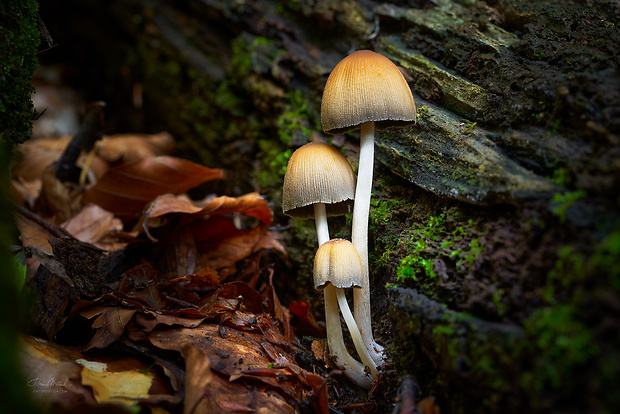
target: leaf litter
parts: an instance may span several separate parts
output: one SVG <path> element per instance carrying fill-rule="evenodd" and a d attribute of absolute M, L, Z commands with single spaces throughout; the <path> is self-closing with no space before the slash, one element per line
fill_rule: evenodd
<path fill-rule="evenodd" d="M 291 311 L 281 304 L 273 285 L 274 269 L 260 267 L 261 252 L 267 249 L 287 254 L 276 232 L 269 230 L 273 214 L 267 202 L 257 192 L 239 196 L 210 196 L 198 201 L 190 199 L 185 192 L 205 182 L 225 178 L 222 170 L 205 167 L 171 155 L 173 139 L 166 133 L 151 135 L 123 135 L 106 137 L 77 159 L 81 179 L 61 181 L 54 176 L 52 167 L 70 142 L 67 138 L 52 140 L 38 139 L 23 145 L 11 168 L 12 192 L 17 205 L 16 220 L 28 265 L 23 293 L 28 298 L 31 327 L 22 336 L 22 364 L 34 397 L 45 407 L 67 412 L 81 407 L 105 404 L 146 408 L 159 412 L 207 413 L 214 412 L 329 412 L 326 379 L 315 366 L 309 371 L 296 363 L 300 354 L 311 354 L 301 346 L 291 325 Z M 295 303 L 302 331 L 322 335 L 306 302 Z"/>

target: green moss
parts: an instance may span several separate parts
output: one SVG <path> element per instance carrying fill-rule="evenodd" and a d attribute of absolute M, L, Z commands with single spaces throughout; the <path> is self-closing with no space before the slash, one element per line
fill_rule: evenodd
<path fill-rule="evenodd" d="M 370 220 L 370 226 L 373 228 L 382 228 L 386 226 L 391 221 L 394 210 L 395 211 L 402 205 L 402 201 L 395 199 L 371 199 Z"/>
<path fill-rule="evenodd" d="M 259 153 L 258 158 L 262 161 L 255 174 L 256 180 L 261 189 L 271 189 L 281 187 L 286 169 L 287 164 L 293 152 L 292 148 L 282 151 L 282 146 L 278 143 L 268 139 L 262 139 L 258 141 L 259 147 Z"/>
<path fill-rule="evenodd" d="M 562 386 L 564 378 L 572 377 L 579 366 L 583 366 L 597 353 L 598 349 L 588 328 L 578 317 L 576 308 L 566 303 L 549 308 L 543 308 L 538 310 L 525 321 L 526 332 L 533 345 L 533 352 L 537 353 L 536 365 L 532 371 L 524 374 L 521 379 L 524 388 L 536 393 L 547 387 L 558 389 Z"/>
<path fill-rule="evenodd" d="M 564 223 L 566 219 L 566 212 L 568 208 L 575 204 L 579 200 L 585 197 L 588 194 L 582 190 L 578 190 L 573 192 L 557 193 L 555 194 L 550 201 L 552 207 L 552 211 L 559 219 L 561 223 Z"/>
<path fill-rule="evenodd" d="M 439 259 L 454 264 L 458 272 L 466 274 L 472 270 L 484 247 L 480 231 L 475 223 L 471 219 L 464 222 L 457 210 L 452 209 L 437 215 L 431 215 L 425 225 L 417 225 L 401 236 L 399 243 L 404 247 L 406 254 L 400 259 L 400 263 L 396 271 L 397 277 L 397 282 L 404 286 L 414 287 L 431 297 L 435 296 L 435 286 L 441 282 L 434 267 L 435 262 Z"/>
<path fill-rule="evenodd" d="M 561 247 L 557 250 L 555 266 L 548 271 L 546 284 L 541 291 L 542 296 L 547 303 L 552 304 L 556 302 L 556 292 L 559 290 L 564 290 L 574 283 L 585 276 L 586 272 L 585 267 L 585 259 L 583 255 L 575 250 L 574 246 L 566 245 Z"/>
<path fill-rule="evenodd" d="M 304 95 L 304 91 L 298 89 L 292 90 L 287 93 L 283 111 L 276 119 L 276 124 L 280 141 L 284 144 L 290 145 L 294 142 L 305 142 L 312 131 L 321 128 L 316 123 L 313 125 L 312 120 L 316 118 L 309 108 L 308 102 L 308 98 Z"/>
<path fill-rule="evenodd" d="M 32 128 L 32 121 L 37 116 L 29 95 L 34 91 L 31 84 L 32 76 L 37 66 L 36 52 L 39 44 L 40 35 L 37 26 L 37 14 L 38 6 L 36 1 L 17 1 L 7 0 L 0 3 L 0 15 L 2 19 L 2 35 L 0 39 L 0 95 L 0 139 L 12 145 L 26 141 L 30 136 Z"/>

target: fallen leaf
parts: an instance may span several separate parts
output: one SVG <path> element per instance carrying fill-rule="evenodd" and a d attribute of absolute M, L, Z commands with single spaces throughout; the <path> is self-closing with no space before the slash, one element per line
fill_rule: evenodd
<path fill-rule="evenodd" d="M 282 325 L 284 337 L 285 337 L 289 344 L 292 344 L 295 336 L 290 323 L 290 312 L 281 303 L 276 293 L 275 288 L 273 285 L 273 278 L 274 272 L 272 268 L 269 277 L 269 284 L 263 293 L 269 304 L 269 313 L 275 317 Z"/>
<path fill-rule="evenodd" d="M 189 345 L 181 348 L 181 354 L 185 361 L 186 372 L 185 391 L 185 398 L 183 410 L 183 414 L 192 414 L 196 412 L 205 412 L 206 408 L 204 402 L 202 407 L 198 407 L 208 390 L 207 387 L 214 379 L 214 375 L 211 370 L 209 360 L 199 348 Z"/>
<path fill-rule="evenodd" d="M 294 322 L 294 329 L 299 336 L 310 336 L 320 338 L 325 338 L 326 336 L 325 328 L 319 326 L 315 318 L 309 300 L 300 300 L 298 301 L 292 301 L 289 305 L 289 311 L 297 318 Z"/>
<path fill-rule="evenodd" d="M 94 204 L 88 204 L 79 213 L 61 225 L 61 227 L 78 240 L 98 246 L 98 242 L 111 233 L 121 231 L 123 227 L 122 222 L 111 213 Z"/>
<path fill-rule="evenodd" d="M 108 355 L 105 359 L 96 359 L 57 344 L 27 335 L 20 335 L 20 358 L 22 369 L 33 397 L 41 403 L 48 406 L 59 405 L 65 407 L 68 412 L 72 412 L 71 408 L 89 405 L 94 407 L 98 404 L 121 404 L 125 406 L 134 406 L 145 403 L 156 404 L 162 402 L 177 404 L 181 402 L 181 398 L 172 394 L 172 390 L 166 378 L 141 361 L 131 358 L 115 358 Z"/>
<path fill-rule="evenodd" d="M 27 387 L 33 399 L 45 406 L 50 406 L 57 404 L 66 408 L 79 403 L 95 403 L 92 393 L 88 388 L 83 386 L 80 379 L 81 367 L 74 361 L 83 357 L 81 354 L 50 342 L 27 335 L 21 335 L 19 339 L 20 345 L 20 360 Z"/>
<path fill-rule="evenodd" d="M 41 192 L 42 186 L 42 181 L 39 179 L 28 181 L 19 176 L 15 178 L 11 179 L 9 191 L 13 200 L 19 205 L 25 205 L 32 209 Z"/>
<path fill-rule="evenodd" d="M 59 159 L 62 155 L 72 138 L 70 135 L 57 138 L 41 138 L 27 141 L 18 147 L 12 161 L 11 172 L 11 176 L 14 178 L 20 177 L 27 181 L 34 181 L 40 179 L 43 174 L 44 169 L 49 167 Z M 109 167 L 107 162 L 96 157 L 89 166 L 95 178 L 99 178 L 106 172 Z M 83 154 L 77 161 L 77 165 L 81 167 L 87 157 Z"/>
<path fill-rule="evenodd" d="M 46 212 L 53 217 L 49 220 L 54 223 L 60 223 L 72 217 L 79 209 L 79 202 L 76 197 L 79 190 L 78 186 L 70 182 L 64 183 L 57 179 L 51 165 L 43 171 L 41 176 L 42 180 L 42 188 L 40 198 Z"/>
<path fill-rule="evenodd" d="M 91 327 L 98 330 L 84 350 L 89 350 L 95 348 L 105 348 L 117 340 L 123 333 L 127 324 L 130 322 L 136 312 L 136 309 L 126 308 L 113 308 L 105 307 L 96 313 L 97 317 L 92 324 Z M 83 311 L 80 314 L 90 320 L 89 315 L 92 311 L 90 312 Z"/>
<path fill-rule="evenodd" d="M 177 274 L 180 276 L 193 273 L 196 267 L 197 247 L 191 231 L 188 227 L 181 227 L 175 234 L 173 241 L 175 256 Z"/>
<path fill-rule="evenodd" d="M 159 133 L 150 135 L 146 134 L 119 134 L 104 136 L 101 141 L 97 144 L 97 155 L 109 163 L 120 161 L 126 163 L 160 155 L 171 154 L 174 149 L 174 138 L 168 132 L 161 132 Z"/>
<path fill-rule="evenodd" d="M 154 374 L 149 372 L 145 373 L 135 371 L 111 372 L 103 371 L 99 369 L 92 369 L 85 366 L 81 372 L 82 384 L 91 387 L 96 401 L 101 404 L 106 403 L 114 403 L 128 405 L 135 405 L 144 399 L 149 398 L 149 390 L 153 381 Z"/>
<path fill-rule="evenodd" d="M 207 240 L 202 244 L 198 239 L 196 241 L 199 254 L 197 260 L 197 267 L 209 267 L 217 270 L 222 281 L 229 276 L 236 271 L 236 262 L 247 257 L 251 254 L 262 249 L 274 249 L 285 254 L 285 248 L 277 239 L 275 234 L 268 231 L 263 225 L 250 230 L 230 230 L 228 237 L 221 239 Z M 200 233 L 200 227 L 198 226 L 193 229 L 196 238 L 196 233 Z"/>
<path fill-rule="evenodd" d="M 172 213 L 179 213 L 194 214 L 206 217 L 235 213 L 239 213 L 258 219 L 267 226 L 271 224 L 273 214 L 265 199 L 257 193 L 249 193 L 239 197 L 222 196 L 208 199 L 209 201 L 202 203 L 198 202 L 194 203 L 184 197 L 171 194 L 165 194 L 159 197 L 151 203 L 145 213 L 145 227 L 149 219 Z"/>
<path fill-rule="evenodd" d="M 111 212 L 126 222 L 137 218 L 147 204 L 165 193 L 180 194 L 207 181 L 223 178 L 223 171 L 202 166 L 187 160 L 168 156 L 157 156 L 143 159 L 114 167 L 107 171 L 94 187 L 86 191 L 83 198 L 83 203 L 94 203 Z"/>
<path fill-rule="evenodd" d="M 52 254 L 52 248 L 48 240 L 51 235 L 48 228 L 43 227 L 42 224 L 35 221 L 21 214 L 15 214 L 15 223 L 20 234 L 20 238 L 24 247 L 28 246 L 37 248 L 50 254 Z"/>

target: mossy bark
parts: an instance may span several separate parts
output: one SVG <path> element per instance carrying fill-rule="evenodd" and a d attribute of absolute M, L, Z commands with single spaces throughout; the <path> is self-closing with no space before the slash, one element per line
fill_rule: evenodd
<path fill-rule="evenodd" d="M 21 321 L 15 316 L 19 313 L 20 303 L 17 299 L 20 286 L 18 270 L 25 270 L 18 257 L 14 260 L 9 253 L 9 246 L 15 244 L 17 239 L 17 232 L 13 223 L 12 208 L 8 192 L 8 167 L 12 150 L 15 145 L 28 139 L 30 135 L 34 113 L 30 95 L 32 91 L 31 80 L 37 65 L 36 52 L 39 45 L 39 30 L 37 24 L 37 14 L 38 4 L 34 1 L 21 1 L 5 0 L 0 5 L 0 163 L 2 167 L 0 171 L 0 263 L 2 270 L 0 282 L 0 398 L 3 402 L 3 411 L 19 413 L 31 413 L 34 409 L 26 391 L 27 379 L 22 376 L 18 357 L 17 337 Z"/>
<path fill-rule="evenodd" d="M 620 60 L 619 7 L 612 1 L 445 0 L 377 3 L 364 1 L 204 1 L 178 5 L 170 1 L 135 0 L 120 2 L 69 2 L 70 15 L 52 3 L 46 4 L 43 17 L 60 44 L 71 46 L 42 55 L 43 62 L 77 65 L 82 76 L 74 79 L 88 100 L 106 100 L 108 128 L 114 132 L 167 130 L 174 134 L 184 155 L 229 171 L 226 190 L 230 195 L 257 189 L 272 201 L 278 225 L 294 224 L 286 235 L 292 258 L 279 269 L 296 283 L 279 282 L 279 292 L 288 297 L 313 296 L 308 270 L 316 243 L 302 221 L 290 221 L 280 213 L 280 191 L 285 163 L 293 150 L 311 139 L 334 143 L 355 164 L 356 134 L 331 137 L 321 132 L 319 115 L 322 90 L 330 70 L 353 49 L 371 48 L 391 58 L 406 74 L 416 98 L 419 122 L 410 128 L 385 130 L 378 138 L 375 192 L 371 214 L 371 269 L 378 341 L 388 345 L 391 364 L 373 401 L 375 412 L 389 411 L 396 396 L 397 378 L 410 373 L 417 379 L 423 395 L 435 395 L 443 412 L 604 412 L 620 405 L 620 339 L 614 327 L 620 323 L 619 225 L 620 195 Z M 333 235 L 348 236 L 345 221 L 335 221 Z M 143 106 L 131 104 L 137 84 L 143 92 Z"/>

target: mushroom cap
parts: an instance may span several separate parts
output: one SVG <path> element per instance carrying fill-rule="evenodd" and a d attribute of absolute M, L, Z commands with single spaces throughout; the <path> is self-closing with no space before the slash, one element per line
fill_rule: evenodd
<path fill-rule="evenodd" d="M 315 255 L 313 272 L 315 289 L 322 290 L 330 283 L 338 288 L 343 288 L 362 287 L 364 282 L 361 258 L 358 252 L 354 246 L 350 241 L 336 238 L 322 244 Z"/>
<path fill-rule="evenodd" d="M 355 195 L 356 180 L 354 172 L 346 159 L 336 148 L 324 143 L 308 143 L 296 150 L 292 155 L 288 163 L 284 179 L 282 199 L 283 212 L 288 216 L 302 218 L 314 218 L 314 204 L 321 203 L 325 204 L 327 216 L 341 215 L 350 213 Z"/>
<path fill-rule="evenodd" d="M 415 103 L 410 89 L 400 70 L 391 60 L 384 56 L 369 50 L 360 50 L 350 54 L 339 62 L 329 76 L 323 93 L 321 108 L 321 119 L 323 130 L 330 134 L 338 134 L 359 128 L 361 124 L 365 122 L 374 121 L 376 129 L 383 129 L 394 126 L 403 126 L 415 123 L 416 117 Z"/>

